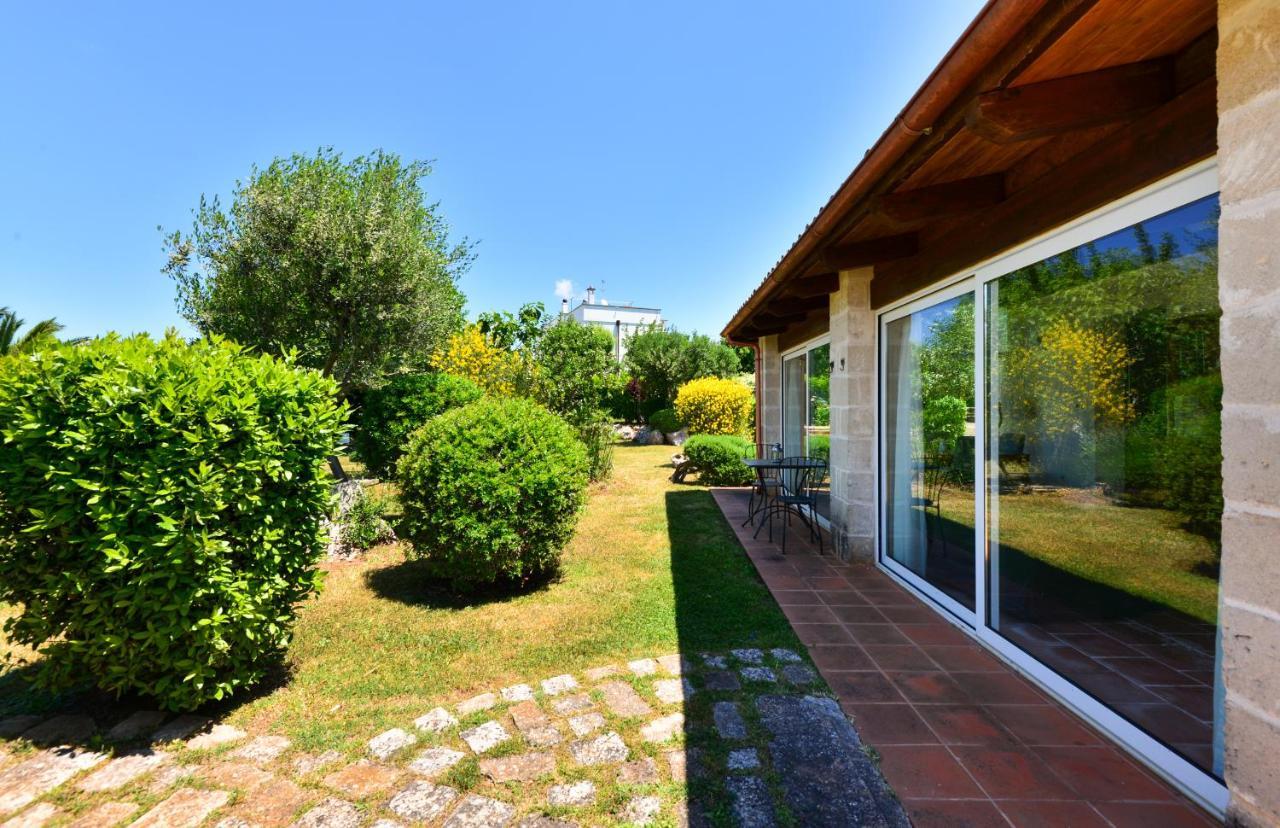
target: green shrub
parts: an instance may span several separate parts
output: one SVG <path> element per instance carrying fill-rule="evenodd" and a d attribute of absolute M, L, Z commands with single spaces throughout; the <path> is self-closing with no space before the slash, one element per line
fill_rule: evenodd
<path fill-rule="evenodd" d="M 675 407 L 678 418 L 686 425 L 691 434 L 735 435 L 744 433 L 750 421 L 754 403 L 754 397 L 750 389 L 734 380 L 713 378 L 700 378 L 682 385 L 677 394 Z"/>
<path fill-rule="evenodd" d="M 573 429 L 560 418 L 528 399 L 487 397 L 437 417 L 413 435 L 397 470 L 403 509 L 402 533 L 412 544 L 414 554 L 424 559 L 433 573 L 465 588 L 500 582 L 519 582 L 556 569 L 561 548 L 569 540 L 582 505 L 588 480 L 587 453 Z"/>
<path fill-rule="evenodd" d="M 683 451 L 694 470 L 698 471 L 700 481 L 706 485 L 727 486 L 748 485 L 754 477 L 753 471 L 742 462 L 754 455 L 754 444 L 740 437 L 727 435 L 693 435 L 684 444 Z"/>
<path fill-rule="evenodd" d="M 343 518 L 341 537 L 342 542 L 348 546 L 358 549 L 368 549 L 382 542 L 393 538 L 394 534 L 384 516 L 388 507 L 388 498 L 362 490 Z"/>
<path fill-rule="evenodd" d="M 649 418 L 648 424 L 652 429 L 665 433 L 663 434 L 678 432 L 684 427 L 675 410 L 671 408 L 665 408 L 654 412 Z"/>
<path fill-rule="evenodd" d="M 588 474 L 591 482 L 597 482 L 606 479 L 611 473 L 613 467 L 615 435 L 612 422 L 602 415 L 576 427 L 578 436 L 587 452 Z"/>
<path fill-rule="evenodd" d="M 143 693 L 169 709 L 189 709 L 257 682 L 290 640 L 296 606 L 317 590 L 317 560 L 326 546 L 321 525 L 330 507 L 330 481 L 324 460 L 337 449 L 347 413 L 333 381 L 268 356 L 255 356 L 224 340 L 186 344 L 172 333 L 159 343 L 145 336 L 103 339 L 0 362 L 0 590 L 0 600 L 22 608 L 4 627 L 11 640 L 40 651 L 32 673 L 39 686 L 55 690 L 76 687 L 90 678 L 109 693 Z"/>
<path fill-rule="evenodd" d="M 351 439 L 354 453 L 364 463 L 369 474 L 379 477 L 390 477 L 394 472 L 395 466 L 410 435 L 429 420 L 447 411 L 478 399 L 482 393 L 481 389 L 469 380 L 447 374 L 431 373 L 395 375 L 382 387 L 365 392 Z"/>
<path fill-rule="evenodd" d="M 967 413 L 967 406 L 962 399 L 949 395 L 926 400 L 923 406 L 922 419 L 922 429 L 927 451 L 943 450 L 948 452 L 964 433 Z"/>

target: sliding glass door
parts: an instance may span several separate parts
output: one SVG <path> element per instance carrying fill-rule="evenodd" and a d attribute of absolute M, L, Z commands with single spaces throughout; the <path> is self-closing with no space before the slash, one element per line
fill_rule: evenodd
<path fill-rule="evenodd" d="M 883 565 L 974 629 L 976 635 L 1207 804 L 1222 804 L 1223 705 L 1218 586 L 1222 510 L 1216 171 L 1208 165 L 974 271 L 968 278 L 880 314 L 880 558 Z"/>
<path fill-rule="evenodd" d="M 829 390 L 831 369 L 830 344 L 824 342 L 808 345 L 783 358 L 783 393 L 782 442 L 783 454 L 788 457 L 808 456 L 830 461 L 830 397 Z M 817 493 L 819 516 L 825 520 L 829 515 L 829 481 L 824 480 Z"/>

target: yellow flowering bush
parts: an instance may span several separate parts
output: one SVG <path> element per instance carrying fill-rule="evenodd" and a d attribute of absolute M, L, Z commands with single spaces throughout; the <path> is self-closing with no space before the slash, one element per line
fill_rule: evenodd
<path fill-rule="evenodd" d="M 675 406 L 678 419 L 683 422 L 691 434 L 740 435 L 748 430 L 754 401 L 752 391 L 744 385 L 734 380 L 709 377 L 690 381 L 679 388 L 676 397 Z"/>
<path fill-rule="evenodd" d="M 498 346 L 474 324 L 451 336 L 444 347 L 430 359 L 431 367 L 437 371 L 470 380 L 487 393 L 497 396 L 511 396 L 525 392 L 531 383 L 534 367 L 522 352 L 512 351 Z"/>

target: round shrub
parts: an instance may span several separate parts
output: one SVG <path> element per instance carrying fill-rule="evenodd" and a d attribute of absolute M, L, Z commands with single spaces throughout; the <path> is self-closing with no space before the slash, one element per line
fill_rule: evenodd
<path fill-rule="evenodd" d="M 410 435 L 429 420 L 447 411 L 478 399 L 483 394 L 479 387 L 465 378 L 436 373 L 398 374 L 381 387 L 367 391 L 356 417 L 357 423 L 352 435 L 352 448 L 371 476 L 390 477 Z"/>
<path fill-rule="evenodd" d="M 436 417 L 412 436 L 397 471 L 403 509 L 402 534 L 410 540 L 415 554 L 426 560 L 432 573 L 464 588 L 499 582 L 521 582 L 554 569 L 576 523 L 588 480 L 586 451 L 572 428 L 559 417 L 526 398 L 484 398 Z"/>
<path fill-rule="evenodd" d="M 735 380 L 708 377 L 691 381 L 680 387 L 674 404 L 678 418 L 688 429 L 691 434 L 723 435 L 740 434 L 746 430 L 751 417 L 753 405 L 753 395 L 750 389 Z"/>
<path fill-rule="evenodd" d="M 105 691 L 148 695 L 168 709 L 190 709 L 259 681 L 290 640 L 296 606 L 317 589 L 316 562 L 326 546 L 322 526 L 331 500 L 325 458 L 336 451 L 347 413 L 333 381 L 268 356 L 255 356 L 224 340 L 186 344 L 173 334 L 158 342 L 144 336 L 105 339 L 43 351 L 31 357 L 0 360 L 0 589 L 0 600 L 22 608 L 4 626 L 11 639 L 39 651 L 32 673 L 38 685 L 55 690 L 77 687 L 90 677 Z"/>
<path fill-rule="evenodd" d="M 683 424 L 677 415 L 675 409 L 667 408 L 654 412 L 649 418 L 648 424 L 652 429 L 666 434 L 678 432 L 683 428 Z"/>
<path fill-rule="evenodd" d="M 691 469 L 699 472 L 699 481 L 707 485 L 724 486 L 739 486 L 751 484 L 755 473 L 743 463 L 744 459 L 754 456 L 755 450 L 754 444 L 740 437 L 727 435 L 710 435 L 701 434 L 691 436 L 682 447 Z"/>

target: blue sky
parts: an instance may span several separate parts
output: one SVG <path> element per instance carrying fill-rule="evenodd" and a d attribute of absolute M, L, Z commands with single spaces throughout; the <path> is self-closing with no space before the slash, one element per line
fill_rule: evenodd
<path fill-rule="evenodd" d="M 578 294 L 591 282 L 611 301 L 656 305 L 681 329 L 716 333 L 890 121 L 978 11 L 977 0 L 863 0 L 859 2 L 721 3 L 646 2 L 389 4 L 131 4 L 13 3 L 0 8 L 0 300 L 29 321 L 55 315 L 72 335 L 180 329 L 157 226 L 186 229 L 200 193 L 223 193 L 255 163 L 328 144 L 350 155 L 377 148 L 437 163 L 427 186 L 457 234 L 479 241 L 477 262 L 461 281 L 470 314 L 536 300 L 555 306 L 557 280 L 571 280 Z"/>

